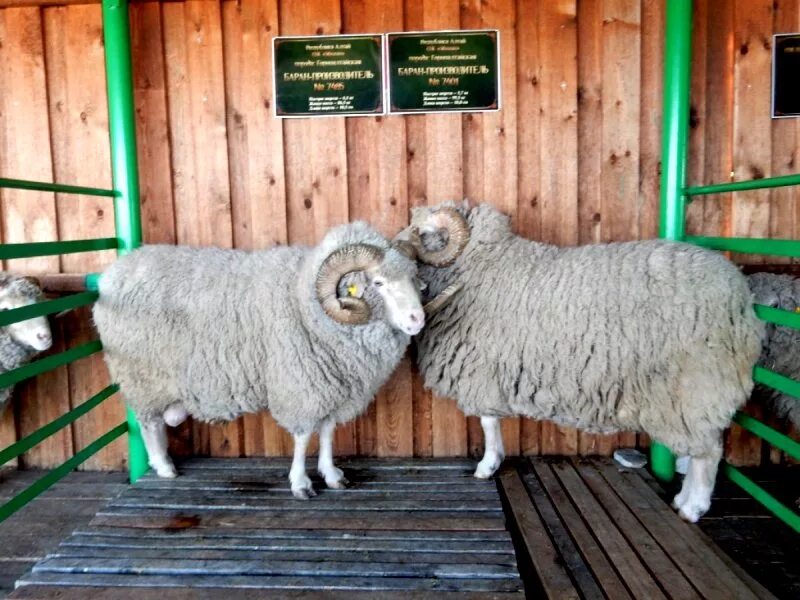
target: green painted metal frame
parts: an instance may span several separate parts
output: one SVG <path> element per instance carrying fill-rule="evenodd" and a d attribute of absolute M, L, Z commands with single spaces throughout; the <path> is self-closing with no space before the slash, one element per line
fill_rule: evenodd
<path fill-rule="evenodd" d="M 800 256 L 800 240 L 707 237 L 685 235 L 685 206 L 694 197 L 713 194 L 772 188 L 800 184 L 800 174 L 796 174 L 746 181 L 687 187 L 686 178 L 690 91 L 692 0 L 667 0 L 664 72 L 664 119 L 662 149 L 662 169 L 660 203 L 660 237 L 687 242 L 718 250 L 769 255 Z M 726 463 L 722 469 L 731 479 L 790 527 L 800 533 L 800 515 L 785 505 L 735 467 Z M 747 414 L 740 412 L 733 417 L 735 422 L 796 459 L 800 459 L 800 443 Z M 800 399 L 800 383 L 763 367 L 756 366 L 753 373 L 754 381 Z M 662 480 L 671 480 L 674 476 L 674 457 L 668 449 L 660 444 L 653 444 L 651 450 L 651 464 L 654 474 Z M 800 328 L 800 314 L 755 304 L 756 315 L 763 320 L 780 326 Z"/>
<path fill-rule="evenodd" d="M 114 199 L 116 234 L 114 238 L 0 245 L 0 259 L 7 259 L 114 249 L 120 256 L 140 246 L 142 241 L 136 145 L 128 7 L 128 0 L 103 0 L 102 4 L 113 189 L 105 189 L 4 178 L 0 178 L 0 188 L 5 188 L 110 197 Z M 127 432 L 129 440 L 129 469 L 131 482 L 136 481 L 147 469 L 148 463 L 139 425 L 129 408 L 126 420 L 101 436 L 0 507 L 0 521 L 4 520 L 111 442 Z M 52 435 L 66 427 L 119 391 L 119 386 L 111 384 L 83 403 L 0 452 L 0 465 L 19 456 Z M 97 299 L 98 274 L 88 274 L 85 292 L 0 313 L 0 326 L 76 308 L 90 304 Z M 57 354 L 48 356 L 0 375 L 0 389 L 91 355 L 103 350 L 101 341 L 95 340 Z"/>

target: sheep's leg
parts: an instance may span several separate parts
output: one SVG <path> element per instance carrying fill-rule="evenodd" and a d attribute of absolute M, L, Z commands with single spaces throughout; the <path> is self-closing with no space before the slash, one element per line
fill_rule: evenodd
<path fill-rule="evenodd" d="M 305 467 L 306 451 L 312 433 L 294 435 L 294 454 L 289 476 L 292 493 L 297 499 L 308 499 L 316 495 L 309 477 L 307 476 Z"/>
<path fill-rule="evenodd" d="M 166 426 L 163 420 L 153 420 L 141 424 L 142 437 L 148 454 L 149 463 L 158 476 L 164 478 L 174 478 L 178 475 L 175 467 L 167 452 L 168 446 Z"/>
<path fill-rule="evenodd" d="M 485 449 L 483 458 L 479 463 L 473 476 L 480 479 L 487 479 L 491 477 L 500 466 L 504 458 L 504 452 L 501 428 L 500 423 L 500 419 L 496 417 L 487 417 L 481 416 L 481 423 L 484 434 Z"/>
<path fill-rule="evenodd" d="M 335 426 L 335 421 L 331 420 L 327 420 L 322 423 L 319 433 L 320 442 L 320 446 L 318 462 L 318 472 L 325 480 L 327 487 L 334 489 L 345 489 L 349 482 L 344 476 L 343 471 L 335 466 L 333 460 L 333 437 Z"/>
<path fill-rule="evenodd" d="M 719 462 L 722 455 L 722 448 L 721 444 L 705 454 L 698 456 L 691 456 L 689 467 L 680 492 L 673 501 L 673 507 L 677 509 L 681 517 L 690 522 L 695 522 L 709 510 Z"/>

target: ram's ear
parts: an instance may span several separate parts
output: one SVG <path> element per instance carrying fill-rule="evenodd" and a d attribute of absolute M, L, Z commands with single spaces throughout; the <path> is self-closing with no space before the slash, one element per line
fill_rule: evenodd
<path fill-rule="evenodd" d="M 366 273 L 363 270 L 346 274 L 340 281 L 337 291 L 337 296 L 341 298 L 347 297 L 362 298 L 369 283 Z"/>

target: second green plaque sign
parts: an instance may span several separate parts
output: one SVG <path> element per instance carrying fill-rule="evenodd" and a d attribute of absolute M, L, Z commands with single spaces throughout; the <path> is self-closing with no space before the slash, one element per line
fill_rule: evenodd
<path fill-rule="evenodd" d="M 383 114 L 382 73 L 382 47 L 380 35 L 338 35 L 334 36 L 295 37 L 278 37 L 274 39 L 273 55 L 275 99 L 275 115 L 279 117 L 339 115 Z"/>
<path fill-rule="evenodd" d="M 388 58 L 389 113 L 408 113 L 454 111 L 491 111 L 500 109 L 499 62 L 499 33 L 495 30 L 479 31 L 443 31 L 387 34 Z"/>

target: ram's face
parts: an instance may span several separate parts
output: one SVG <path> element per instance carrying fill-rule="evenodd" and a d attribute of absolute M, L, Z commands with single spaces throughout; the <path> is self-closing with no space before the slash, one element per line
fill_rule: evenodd
<path fill-rule="evenodd" d="M 342 280 L 342 294 L 363 298 L 369 303 L 376 317 L 382 318 L 396 329 L 410 335 L 417 335 L 425 325 L 425 317 L 420 297 L 420 293 L 424 286 L 418 278 L 416 264 L 397 251 L 393 249 L 388 251 L 380 264 L 370 269 L 357 273 L 351 273 Z"/>
<path fill-rule="evenodd" d="M 37 317 L 5 326 L 8 332 L 14 340 L 37 351 L 43 351 L 49 349 L 52 343 L 51 331 L 46 317 Z M 0 288 L 0 311 L 11 310 L 35 303 L 37 299 L 13 291 L 7 288 Z"/>

